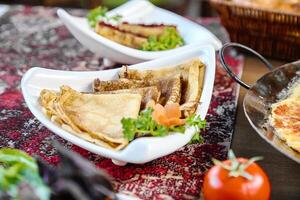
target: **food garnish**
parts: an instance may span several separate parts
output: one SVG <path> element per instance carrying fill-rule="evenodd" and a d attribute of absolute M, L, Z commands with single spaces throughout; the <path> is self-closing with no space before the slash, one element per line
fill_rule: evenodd
<path fill-rule="evenodd" d="M 159 36 L 150 36 L 147 41 L 148 42 L 144 43 L 141 49 L 145 51 L 159 51 L 173 49 L 184 45 L 184 41 L 175 27 L 169 27 L 164 30 L 164 33 Z"/>
<path fill-rule="evenodd" d="M 154 110 L 152 113 L 152 118 L 160 125 L 166 126 L 167 127 L 184 125 L 185 121 L 184 119 L 180 119 L 181 117 L 180 105 L 177 103 L 171 103 L 164 106 L 160 105 L 162 104 L 157 104 L 154 106 Z"/>
<path fill-rule="evenodd" d="M 289 93 L 290 93 L 286 99 L 283 99 L 278 102 L 273 104 L 271 108 L 270 122 L 274 129 L 275 134 L 282 140 L 286 142 L 286 144 L 296 151 L 300 152 L 300 95 L 300 79 L 289 89 Z"/>
<path fill-rule="evenodd" d="M 214 165 L 206 174 L 204 179 L 203 188 L 203 194 L 205 200 L 222 200 L 226 199 L 237 200 L 268 200 L 270 196 L 271 186 L 268 178 L 266 174 L 260 166 L 255 163 L 257 161 L 262 159 L 262 157 L 254 157 L 250 159 L 240 158 L 236 158 L 232 150 L 230 150 L 228 154 L 228 160 L 224 161 L 213 159 Z"/>
<path fill-rule="evenodd" d="M 87 14 L 87 18 L 89 25 L 93 28 L 95 28 L 97 23 L 100 21 L 104 21 L 108 23 L 119 23 L 122 18 L 122 16 L 120 15 L 115 15 L 111 17 L 109 17 L 106 15 L 108 10 L 108 8 L 100 6 L 89 11 L 88 16 Z"/>
<path fill-rule="evenodd" d="M 34 197 L 42 200 L 46 200 L 50 199 L 50 191 L 48 187 L 44 183 L 39 174 L 38 167 L 35 159 L 23 152 L 15 149 L 4 148 L 0 150 L 0 199 L 4 198 L 5 199 L 21 199 L 21 194 L 22 194 L 21 190 L 26 190 L 27 188 L 31 192 Z"/>
<path fill-rule="evenodd" d="M 159 105 L 155 105 L 155 109 L 149 108 L 141 111 L 137 119 L 131 118 L 123 118 L 121 122 L 123 127 L 123 132 L 124 136 L 130 141 L 137 137 L 148 136 L 159 136 L 159 137 L 168 135 L 172 132 L 184 133 L 187 127 L 193 126 L 197 128 L 197 132 L 206 127 L 206 121 L 201 119 L 199 115 L 193 115 L 185 120 L 186 122 L 186 126 L 182 123 L 184 120 L 179 118 L 180 116 L 177 118 L 178 114 L 177 110 L 177 106 L 176 104 L 168 106 L 166 110 L 162 111 L 161 108 L 163 106 Z M 167 121 L 167 125 L 161 123 L 161 117 L 165 114 L 171 116 L 177 116 L 170 118 L 174 120 Z M 201 141 L 200 135 L 196 133 L 193 139 L 193 142 L 197 141 Z M 183 121 L 179 124 L 177 124 L 177 121 L 173 119 L 177 119 Z M 165 112 L 161 115 L 159 112 Z M 169 112 L 169 114 L 166 113 Z"/>

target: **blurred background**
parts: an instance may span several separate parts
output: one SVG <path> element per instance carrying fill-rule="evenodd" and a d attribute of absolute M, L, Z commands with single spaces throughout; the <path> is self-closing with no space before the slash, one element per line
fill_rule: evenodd
<path fill-rule="evenodd" d="M 148 0 L 158 6 L 164 8 L 183 16 L 187 16 L 191 19 L 215 20 L 218 24 L 220 21 L 227 31 L 231 41 L 240 43 L 250 47 L 257 51 L 266 57 L 289 61 L 298 60 L 300 56 L 300 51 L 297 50 L 300 48 L 300 28 L 299 24 L 300 20 L 300 0 Z M 129 0 L 0 0 L 0 16 L 4 9 L 2 4 L 18 4 L 34 6 L 60 7 L 71 8 L 76 8 L 91 9 L 100 5 L 112 9 L 127 2 Z M 200 18 L 203 17 L 211 17 L 212 16 L 215 18 Z M 219 15 L 219 19 L 214 17 Z"/>
<path fill-rule="evenodd" d="M 0 4 L 17 4 L 38 5 L 58 7 L 81 8 L 90 9 L 95 7 L 99 5 L 103 5 L 111 9 L 120 5 L 126 2 L 128 0 L 0 0 Z M 208 0 L 151 0 L 151 2 L 159 6 L 177 13 L 181 15 L 186 15 L 194 17 L 199 16 L 212 16 L 213 12 L 209 5 Z"/>

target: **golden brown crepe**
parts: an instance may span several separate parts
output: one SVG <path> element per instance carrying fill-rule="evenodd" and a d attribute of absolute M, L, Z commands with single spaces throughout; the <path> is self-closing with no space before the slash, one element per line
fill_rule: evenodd
<path fill-rule="evenodd" d="M 160 91 L 161 94 L 158 103 L 164 105 L 168 103 L 179 103 L 181 98 L 181 80 L 180 75 L 176 75 L 175 77 L 169 77 L 162 79 L 149 79 L 144 81 L 142 80 L 124 79 L 124 78 L 116 80 L 106 81 L 102 81 L 98 79 L 95 79 L 93 84 L 94 92 L 98 92 L 101 93 L 110 91 L 122 90 L 126 89 L 128 91 L 146 87 L 157 87 Z"/>
<path fill-rule="evenodd" d="M 155 84 L 148 81 L 134 80 L 126 79 L 122 79 L 106 81 L 102 81 L 99 79 L 95 79 L 93 83 L 93 88 L 94 92 L 97 92 L 112 91 L 126 89 L 134 89 L 139 88 L 148 87 Z"/>
<path fill-rule="evenodd" d="M 200 65 L 193 65 L 189 67 L 188 77 L 187 80 L 187 84 L 185 88 L 184 94 L 182 96 L 181 102 L 186 105 L 186 109 L 183 110 L 184 114 L 185 117 L 189 116 L 195 112 L 197 108 L 198 103 L 200 100 L 201 94 L 203 89 L 204 79 L 205 69 L 204 65 L 198 64 Z M 190 107 L 187 106 L 190 105 Z"/>
<path fill-rule="evenodd" d="M 151 107 L 156 104 L 159 100 L 161 93 L 161 91 L 155 86 L 151 86 L 149 87 L 138 88 L 126 89 L 117 90 L 109 91 L 105 91 L 95 93 L 97 94 L 115 94 L 128 93 L 139 94 L 142 96 L 141 109 L 148 108 L 146 107 Z M 100 81 L 99 78 L 98 81 Z"/>
<path fill-rule="evenodd" d="M 179 103 L 181 98 L 181 79 L 180 75 L 176 75 L 175 77 L 171 77 L 163 79 L 158 79 L 157 84 L 158 88 L 162 89 L 161 90 L 161 96 L 159 100 L 159 102 L 161 105 L 165 105 L 171 103 Z"/>
<path fill-rule="evenodd" d="M 194 58 L 183 63 L 175 66 L 169 67 L 165 67 L 160 69 L 148 70 L 144 70 L 130 69 L 126 66 L 124 66 L 120 69 L 119 74 L 120 79 L 122 78 L 138 80 L 150 80 L 168 77 L 172 77 L 180 73 L 183 77 L 183 79 L 187 79 L 188 73 L 189 68 L 193 66 L 203 67 L 205 66 L 198 58 Z"/>
<path fill-rule="evenodd" d="M 291 93 L 289 97 L 272 105 L 271 109 L 270 124 L 274 127 L 276 135 L 287 143 L 287 145 L 299 152 L 300 152 L 300 83 L 293 88 Z"/>
<path fill-rule="evenodd" d="M 168 80 L 168 77 L 174 77 L 180 75 L 181 79 L 181 95 L 180 93 L 181 98 L 180 102 L 182 111 L 183 111 L 185 118 L 195 112 L 201 95 L 204 81 L 205 65 L 197 58 L 193 59 L 173 67 L 167 67 L 162 69 L 154 70 L 142 70 L 130 69 L 126 66 L 123 66 L 120 71 L 119 74 L 120 79 L 129 79 L 137 81 L 139 80 L 144 82 L 152 80 L 157 80 L 161 79 Z M 162 93 L 161 98 L 165 97 L 164 96 L 162 91 Z M 165 101 L 161 101 L 159 102 L 166 103 Z"/>
<path fill-rule="evenodd" d="M 55 109 L 54 108 L 54 104 L 58 97 L 56 92 L 44 89 L 44 90 L 41 91 L 40 96 L 40 103 L 43 109 L 43 112 L 49 117 L 50 117 L 54 114 L 52 113 L 56 113 Z"/>
<path fill-rule="evenodd" d="M 111 40 L 118 43 L 132 48 L 139 49 L 143 46 L 143 44 L 147 42 L 147 38 L 140 35 L 134 34 L 127 31 L 123 31 L 118 28 L 104 22 L 98 22 L 96 26 L 95 31 L 102 36 Z"/>
<path fill-rule="evenodd" d="M 151 36 L 159 36 L 164 33 L 165 29 L 168 28 L 175 28 L 176 30 L 176 26 L 159 24 L 153 24 L 149 25 L 141 24 L 131 24 L 124 22 L 118 25 L 118 29 L 124 31 L 128 32 L 145 37 L 147 38 Z"/>
<path fill-rule="evenodd" d="M 140 94 L 130 94 L 126 93 L 118 94 L 86 94 L 78 92 L 68 87 L 63 86 L 59 94 L 54 93 L 53 91 L 45 90 L 41 92 L 40 102 L 52 119 L 54 121 L 60 125 L 65 129 L 82 138 L 89 141 L 108 148 L 118 150 L 127 145 L 128 141 L 123 137 L 121 119 L 124 118 L 137 118 L 140 109 L 141 99 L 142 98 Z"/>

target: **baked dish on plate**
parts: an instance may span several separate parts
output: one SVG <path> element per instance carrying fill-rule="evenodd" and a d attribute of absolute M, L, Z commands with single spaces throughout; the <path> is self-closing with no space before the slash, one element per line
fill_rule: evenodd
<path fill-rule="evenodd" d="M 275 69 L 261 77 L 249 90 L 246 94 L 244 100 L 244 108 L 246 116 L 252 126 L 260 136 L 277 149 L 288 157 L 300 163 L 300 86 L 299 82 L 300 78 L 300 61 L 287 64 L 281 67 Z"/>
<path fill-rule="evenodd" d="M 203 86 L 205 70 L 205 65 L 198 59 L 192 59 L 179 65 L 155 70 L 136 70 L 123 66 L 119 71 L 119 79 L 106 81 L 98 78 L 93 81 L 93 92 L 89 93 L 83 92 L 79 92 L 66 85 L 61 86 L 59 93 L 53 90 L 43 89 L 40 94 L 39 102 L 43 108 L 43 112 L 54 122 L 66 130 L 81 138 L 106 148 L 118 150 L 122 149 L 131 141 L 140 137 L 160 137 L 165 136 L 173 132 L 182 132 L 184 135 L 185 129 L 189 126 L 197 126 L 199 130 L 205 127 L 205 121 L 194 115 L 199 102 Z M 195 138 L 200 138 L 200 135 L 196 135 Z"/>
<path fill-rule="evenodd" d="M 21 85 L 24 98 L 29 109 L 39 121 L 54 133 L 70 142 L 90 151 L 112 159 L 116 164 L 121 165 L 128 163 L 144 163 L 171 153 L 193 140 L 201 140 L 199 132 L 205 125 L 204 119 L 208 110 L 213 89 L 215 70 L 215 49 L 211 46 L 201 46 L 203 47 L 192 48 L 179 54 L 130 66 L 123 66 L 122 68 L 90 72 L 77 72 L 53 70 L 38 68 L 31 68 L 22 78 Z"/>
<path fill-rule="evenodd" d="M 212 33 L 202 26 L 184 17 L 158 7 L 145 0 L 132 0 L 114 9 L 109 11 L 98 8 L 91 11 L 87 17 L 79 17 L 73 16 L 62 9 L 58 9 L 57 13 L 60 19 L 73 35 L 76 39 L 91 51 L 97 55 L 111 61 L 126 64 L 133 64 L 163 57 L 186 51 L 192 47 L 196 47 L 200 45 L 211 45 L 217 50 L 222 46 L 221 42 Z"/>
<path fill-rule="evenodd" d="M 288 146 L 289 146 L 300 153 L 300 79 L 290 87 L 287 92 L 288 94 L 287 98 L 283 99 L 276 103 L 272 104 L 271 109 L 270 122 L 274 129 L 277 136 L 281 139 L 286 142 Z"/>
<path fill-rule="evenodd" d="M 121 21 L 123 17 L 122 15 L 118 14 L 110 16 L 107 15 L 108 9 L 105 7 L 100 6 L 93 9 L 88 12 L 87 18 L 89 25 L 93 28 L 95 32 L 104 37 L 110 40 L 123 45 L 129 47 L 146 51 L 157 51 L 168 50 L 176 48 L 184 45 L 184 40 L 180 34 L 176 25 L 171 25 L 159 23 L 132 23 L 125 21 Z"/>

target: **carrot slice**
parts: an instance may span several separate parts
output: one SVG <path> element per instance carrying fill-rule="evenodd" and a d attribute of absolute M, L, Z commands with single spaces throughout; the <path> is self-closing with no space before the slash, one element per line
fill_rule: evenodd
<path fill-rule="evenodd" d="M 168 126 L 176 126 L 183 125 L 185 122 L 185 120 L 177 118 L 172 118 L 168 119 Z"/>
<path fill-rule="evenodd" d="M 163 125 L 167 125 L 167 118 L 165 109 L 162 105 L 158 104 L 157 103 L 154 107 L 154 110 L 152 114 L 152 117 L 158 124 Z"/>
<path fill-rule="evenodd" d="M 180 105 L 177 103 L 170 103 L 172 104 L 168 104 L 164 107 L 166 111 L 167 117 L 171 118 L 175 117 L 173 118 L 180 118 L 181 116 Z"/>
<path fill-rule="evenodd" d="M 158 124 L 166 126 L 175 126 L 182 125 L 186 122 L 184 120 L 180 119 L 181 115 L 180 107 L 178 103 L 173 103 L 175 104 L 169 104 L 164 107 L 162 105 L 158 104 L 157 103 L 154 107 L 154 110 L 152 114 L 152 117 Z"/>

